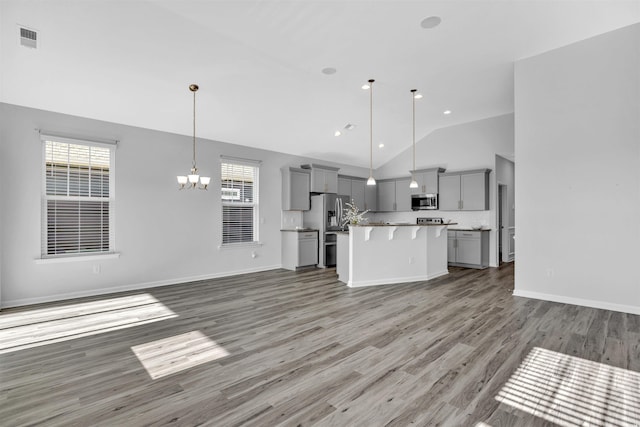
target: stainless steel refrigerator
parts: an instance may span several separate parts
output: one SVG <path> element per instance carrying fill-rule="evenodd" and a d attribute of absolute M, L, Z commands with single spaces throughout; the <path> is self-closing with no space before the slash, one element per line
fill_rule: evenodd
<path fill-rule="evenodd" d="M 319 229 L 319 247 L 318 266 L 323 268 L 326 267 L 336 266 L 337 244 L 336 231 L 344 230 L 345 228 L 342 223 L 346 207 L 345 204 L 350 201 L 348 196 L 339 196 L 335 194 L 322 194 L 311 196 L 311 209 L 304 213 L 304 226 L 310 228 Z"/>

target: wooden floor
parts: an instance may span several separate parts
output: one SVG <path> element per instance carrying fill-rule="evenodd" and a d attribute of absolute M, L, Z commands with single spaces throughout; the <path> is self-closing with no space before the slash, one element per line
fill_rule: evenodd
<path fill-rule="evenodd" d="M 286 271 L 280 270 L 134 292 L 0 311 L 0 426 L 38 425 L 67 426 L 209 425 L 214 426 L 256 425 L 383 426 L 431 425 L 468 426 L 640 426 L 640 316 L 513 297 L 513 264 L 479 271 L 452 267 L 450 275 L 427 282 L 351 289 L 336 281 L 335 270 Z"/>

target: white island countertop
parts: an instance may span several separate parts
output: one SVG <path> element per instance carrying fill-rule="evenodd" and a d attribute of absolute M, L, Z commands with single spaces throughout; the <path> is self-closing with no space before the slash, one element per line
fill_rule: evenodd
<path fill-rule="evenodd" d="M 447 226 L 455 224 L 363 224 L 361 225 L 350 225 L 348 234 L 338 234 L 338 247 L 337 272 L 340 280 L 352 287 L 423 281 L 448 274 L 447 261 Z"/>

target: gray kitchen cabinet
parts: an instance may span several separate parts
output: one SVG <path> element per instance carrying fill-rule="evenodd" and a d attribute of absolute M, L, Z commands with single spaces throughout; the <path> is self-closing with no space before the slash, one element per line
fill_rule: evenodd
<path fill-rule="evenodd" d="M 366 210 L 366 181 L 363 179 L 351 179 L 351 198 L 360 211 Z"/>
<path fill-rule="evenodd" d="M 489 169 L 478 170 L 441 173 L 439 175 L 439 210 L 450 211 L 462 211 L 489 210 Z"/>
<path fill-rule="evenodd" d="M 448 261 L 449 265 L 481 269 L 489 266 L 489 230 L 475 230 L 471 231 L 455 230 L 448 230 L 448 243 L 447 247 Z"/>
<path fill-rule="evenodd" d="M 313 266 L 318 263 L 318 231 L 308 231 L 288 230 L 281 232 L 282 238 L 281 253 L 282 267 L 286 269 L 293 270 L 303 267 Z"/>
<path fill-rule="evenodd" d="M 438 194 L 439 190 L 439 174 L 445 172 L 445 168 L 430 168 L 432 169 L 417 170 L 414 172 L 414 176 L 418 184 L 418 188 L 411 189 L 411 194 Z"/>
<path fill-rule="evenodd" d="M 292 210 L 305 211 L 310 209 L 310 171 L 304 169 L 292 167 L 281 167 L 282 187 L 282 209 L 287 211 Z"/>
<path fill-rule="evenodd" d="M 371 186 L 367 185 L 365 180 L 364 205 L 364 210 L 368 210 L 374 212 L 378 211 L 378 205 L 377 186 Z"/>
<path fill-rule="evenodd" d="M 395 182 L 395 211 L 406 212 L 411 211 L 411 196 L 410 179 L 396 179 Z"/>
<path fill-rule="evenodd" d="M 377 189 L 377 201 L 378 211 L 383 212 L 388 212 L 395 211 L 396 188 L 396 184 L 395 180 L 389 180 L 385 181 L 379 180 L 376 185 Z"/>
<path fill-rule="evenodd" d="M 328 166 L 315 164 L 303 165 L 303 168 L 311 170 L 311 193 L 338 193 L 338 170 L 340 169 Z"/>
<path fill-rule="evenodd" d="M 337 194 L 340 195 L 349 196 L 350 199 L 351 197 L 351 193 L 352 189 L 351 188 L 352 182 L 350 178 L 342 177 L 343 176 L 338 176 L 338 181 Z"/>
<path fill-rule="evenodd" d="M 365 205 L 365 191 L 366 181 L 362 178 L 344 176 L 338 175 L 338 195 L 349 196 L 349 203 L 355 203 L 359 210 L 362 211 L 366 210 Z"/>

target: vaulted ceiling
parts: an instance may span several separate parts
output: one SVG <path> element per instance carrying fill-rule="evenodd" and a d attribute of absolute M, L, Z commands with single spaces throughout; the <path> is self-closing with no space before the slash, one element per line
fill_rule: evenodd
<path fill-rule="evenodd" d="M 513 62 L 640 21 L 640 1 L 456 1 L 404 1 L 400 0 L 340 1 L 233 0 L 225 1 L 0 0 L 2 52 L 0 98 L 3 102 L 164 131 L 192 135 L 192 95 L 187 88 L 192 82 L 201 86 L 197 96 L 197 133 L 199 137 L 362 166 L 369 163 L 369 92 L 360 88 L 370 78 L 375 79 L 373 114 L 374 167 L 384 163 L 411 145 L 411 89 L 416 88 L 425 96 L 416 102 L 416 136 L 418 140 L 437 128 L 513 112 Z M 38 49 L 27 48 L 19 45 L 20 26 L 38 31 Z M 434 28 L 423 28 L 421 21 L 436 15 L 442 22 Z M 351 132 L 343 129 L 347 122 L 357 125 Z M 322 73 L 324 68 L 335 68 L 335 74 Z M 340 137 L 333 136 L 336 130 L 343 130 Z"/>

